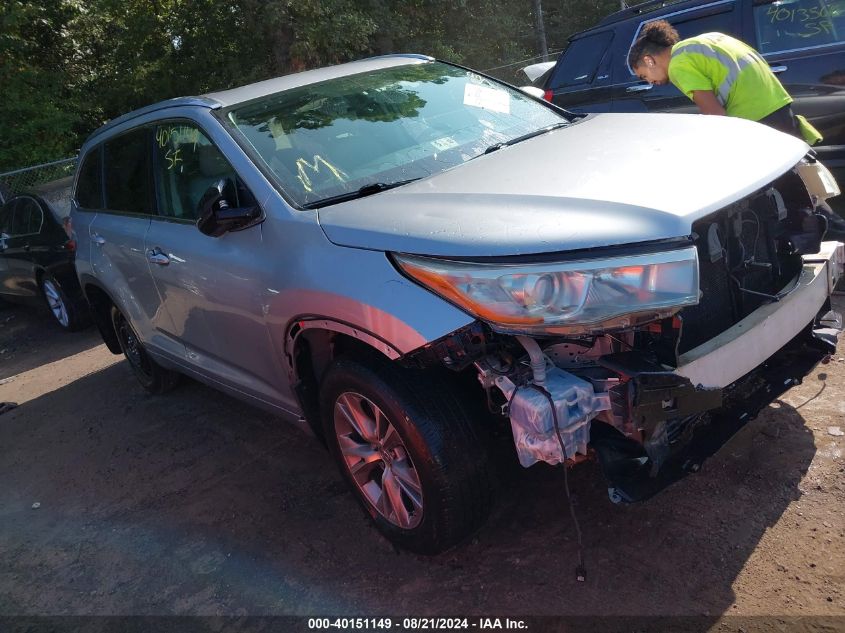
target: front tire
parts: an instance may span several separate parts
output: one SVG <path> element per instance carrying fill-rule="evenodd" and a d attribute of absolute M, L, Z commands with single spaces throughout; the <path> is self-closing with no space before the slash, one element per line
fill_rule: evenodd
<path fill-rule="evenodd" d="M 429 372 L 403 369 L 374 356 L 365 363 L 343 357 L 332 363 L 321 386 L 321 416 L 326 440 L 343 476 L 380 531 L 397 546 L 419 553 L 432 554 L 441 552 L 463 540 L 482 524 L 492 504 L 494 488 L 489 456 L 464 403 L 448 381 L 438 379 Z"/>
<path fill-rule="evenodd" d="M 177 385 L 181 377 L 179 373 L 165 368 L 155 362 L 145 349 L 128 321 L 114 305 L 111 309 L 111 318 L 120 347 L 134 374 L 145 390 L 151 394 L 161 394 L 171 390 Z"/>

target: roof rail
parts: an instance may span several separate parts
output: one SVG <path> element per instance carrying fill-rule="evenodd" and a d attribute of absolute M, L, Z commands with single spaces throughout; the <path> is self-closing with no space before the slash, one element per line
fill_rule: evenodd
<path fill-rule="evenodd" d="M 207 97 L 198 97 L 190 96 L 188 97 L 179 97 L 151 104 L 129 112 L 119 116 L 109 121 L 91 133 L 85 142 L 86 144 L 95 137 L 128 121 L 133 119 L 155 111 L 171 107 L 186 106 L 194 106 L 205 107 L 211 109 L 217 109 L 221 107 L 221 104 Z"/>
<path fill-rule="evenodd" d="M 373 56 L 365 59 L 397 58 L 406 58 L 417 59 L 425 61 L 435 61 L 435 58 L 428 55 L 423 54 L 409 53 L 390 53 L 381 55 Z"/>
<path fill-rule="evenodd" d="M 647 0 L 646 2 L 618 11 L 604 18 L 597 26 L 602 26 L 618 22 L 628 18 L 648 13 L 665 7 L 671 5 L 686 1 L 688 0 Z"/>

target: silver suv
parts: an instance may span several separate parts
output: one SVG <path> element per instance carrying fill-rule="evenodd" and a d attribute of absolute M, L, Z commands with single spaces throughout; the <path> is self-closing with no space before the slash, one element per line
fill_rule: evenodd
<path fill-rule="evenodd" d="M 292 75 L 210 95 L 166 101 L 122 116 L 95 132 L 82 148 L 72 204 L 79 279 L 107 346 L 125 357 L 145 389 L 164 393 L 184 374 L 292 420 L 324 439 L 358 499 L 387 538 L 416 552 L 440 552 L 480 526 L 492 502 L 501 459 L 569 465 L 598 458 L 613 502 L 642 500 L 694 469 L 738 428 L 833 349 L 841 323 L 828 299 L 842 271 L 843 245 L 822 240 L 826 224 L 815 208 L 839 189 L 802 141 L 748 121 L 695 115 L 637 114 L 574 115 L 472 71 L 417 55 L 383 57 Z M 505 435 L 510 455 L 494 450 Z"/>

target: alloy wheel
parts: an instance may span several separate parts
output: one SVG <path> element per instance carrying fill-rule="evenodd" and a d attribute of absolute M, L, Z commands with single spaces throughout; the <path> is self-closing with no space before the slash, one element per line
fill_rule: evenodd
<path fill-rule="evenodd" d="M 45 279 L 42 284 L 45 297 L 49 307 L 54 316 L 63 327 L 69 327 L 69 319 L 68 312 L 59 290 L 51 279 Z"/>
<path fill-rule="evenodd" d="M 359 491 L 370 506 L 389 522 L 403 529 L 413 529 L 421 523 L 423 512 L 423 496 L 419 475 L 402 439 L 390 421 L 377 405 L 363 395 L 353 392 L 344 392 L 335 400 L 334 413 L 334 428 L 344 462 Z"/>

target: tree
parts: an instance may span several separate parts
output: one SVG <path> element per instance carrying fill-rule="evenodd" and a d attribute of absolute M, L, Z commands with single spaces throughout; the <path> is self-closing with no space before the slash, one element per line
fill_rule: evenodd
<path fill-rule="evenodd" d="M 542 57 L 543 62 L 548 61 L 548 51 L 541 0 L 533 0 L 533 8 L 535 28 L 535 32 L 537 40 L 537 50 Z"/>
<path fill-rule="evenodd" d="M 577 0 L 543 6 L 537 0 L 410 0 L 130 0 L 6 0 L 0 7 L 0 76 L 6 97 L 0 103 L 0 118 L 4 127 L 0 140 L 0 169 L 9 169 L 68 156 L 99 125 L 134 108 L 175 96 L 207 93 L 302 70 L 373 55 L 401 52 L 423 53 L 479 69 L 489 69 L 506 79 L 514 79 L 515 60 L 529 60 L 536 50 L 545 55 L 544 36 L 553 48 L 561 48 L 571 33 L 586 28 L 617 8 L 617 0 Z"/>
<path fill-rule="evenodd" d="M 65 36 L 67 24 L 74 11 L 60 0 L 44 1 L 36 4 L 14 0 L 8 0 L 0 6 L 0 83 L 3 87 L 4 98 L 0 100 L 0 119 L 3 129 L 0 139 L 0 172 L 36 163 L 59 159 L 72 154 L 77 142 L 75 127 L 78 121 L 78 103 L 74 94 L 67 88 L 61 68 L 62 61 L 70 54 Z"/>

